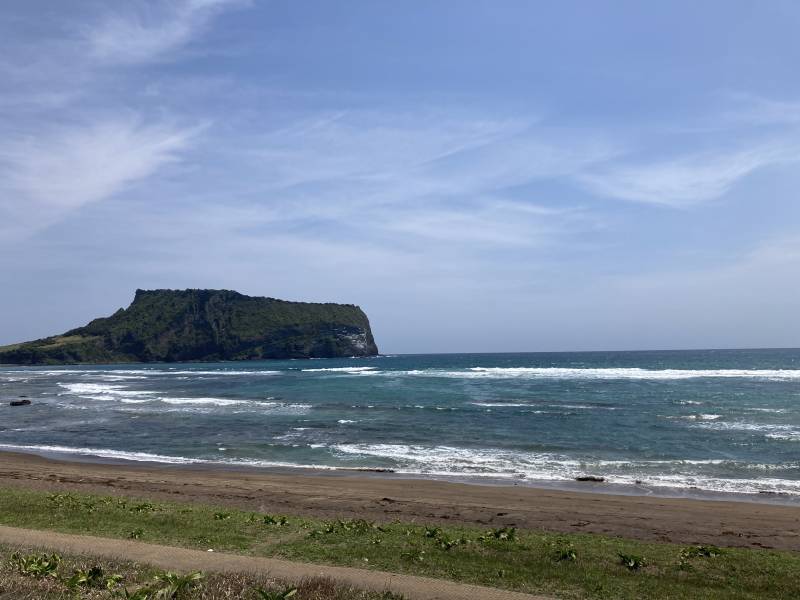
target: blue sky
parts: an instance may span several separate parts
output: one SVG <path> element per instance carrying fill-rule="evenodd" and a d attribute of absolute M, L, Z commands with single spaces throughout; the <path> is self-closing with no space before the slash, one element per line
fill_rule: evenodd
<path fill-rule="evenodd" d="M 179 0 L 147 2 L 9 0 L 0 13 L 0 343 L 51 335 L 128 305 L 136 288 L 225 288 L 288 299 L 358 303 L 367 311 L 383 352 L 509 351 L 780 346 L 800 346 L 800 75 L 800 6 L 795 2 L 532 2 Z"/>

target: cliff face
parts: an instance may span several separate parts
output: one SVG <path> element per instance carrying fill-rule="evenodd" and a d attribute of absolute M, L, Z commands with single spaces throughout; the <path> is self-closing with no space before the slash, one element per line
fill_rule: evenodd
<path fill-rule="evenodd" d="M 0 348 L 0 364 L 44 364 L 245 360 L 250 359 L 370 356 L 378 353 L 366 314 L 355 305 L 291 302 L 269 298 L 251 297 L 227 290 L 137 290 L 132 304 L 108 317 L 95 319 L 87 325 L 56 336 Z"/>

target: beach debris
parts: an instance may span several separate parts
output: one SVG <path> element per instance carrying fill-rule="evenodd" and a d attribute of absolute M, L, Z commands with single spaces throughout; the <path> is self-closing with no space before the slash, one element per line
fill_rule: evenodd
<path fill-rule="evenodd" d="M 31 403 L 30 399 L 24 398 L 20 398 L 22 399 L 12 401 L 10 402 L 10 406 L 23 406 L 30 405 Z"/>
<path fill-rule="evenodd" d="M 606 478 L 602 476 L 586 475 L 578 476 L 574 479 L 579 482 L 604 482 Z"/>

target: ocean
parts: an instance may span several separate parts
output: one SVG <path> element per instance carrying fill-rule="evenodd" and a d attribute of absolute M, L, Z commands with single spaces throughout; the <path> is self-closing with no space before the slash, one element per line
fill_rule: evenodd
<path fill-rule="evenodd" d="M 376 469 L 411 476 L 535 485 L 574 485 L 576 476 L 604 476 L 609 489 L 668 494 L 689 490 L 800 499 L 800 350 L 712 350 L 702 351 L 404 355 L 369 358 L 181 364 L 0 368 L 0 449 L 86 459 L 326 470 Z M 28 396 L 31 406 L 9 407 L 8 401 Z"/>

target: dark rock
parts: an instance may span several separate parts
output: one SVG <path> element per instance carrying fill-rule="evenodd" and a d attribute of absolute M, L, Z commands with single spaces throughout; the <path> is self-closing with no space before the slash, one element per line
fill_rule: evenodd
<path fill-rule="evenodd" d="M 31 401 L 26 398 L 9 402 L 10 406 L 23 406 L 30 405 Z"/>
<path fill-rule="evenodd" d="M 361 467 L 357 467 L 350 470 L 361 472 L 387 473 L 395 473 L 395 470 L 390 468 L 379 468 Z"/>
<path fill-rule="evenodd" d="M 606 478 L 599 476 L 586 475 L 588 476 L 579 476 L 575 478 L 576 481 L 583 482 L 604 482 Z"/>

